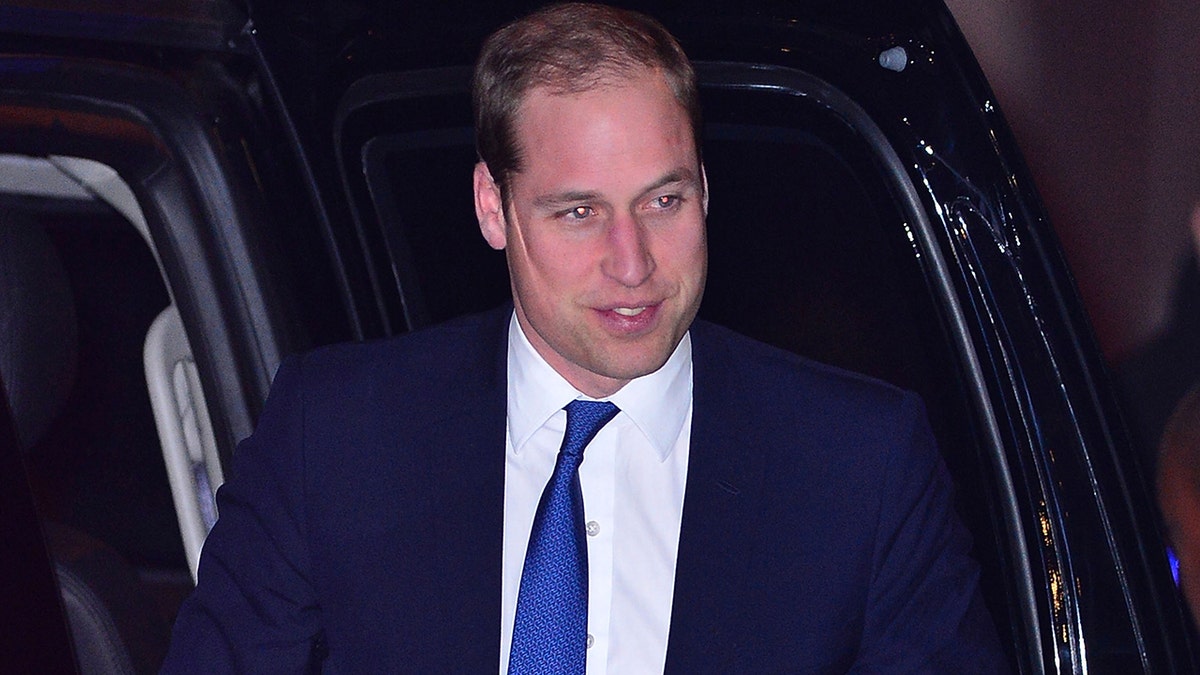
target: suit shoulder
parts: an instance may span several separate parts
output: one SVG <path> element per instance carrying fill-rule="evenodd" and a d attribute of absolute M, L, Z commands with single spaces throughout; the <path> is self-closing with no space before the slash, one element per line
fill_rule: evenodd
<path fill-rule="evenodd" d="M 433 379 L 451 386 L 458 379 L 478 379 L 492 373 L 500 350 L 504 348 L 508 313 L 500 309 L 481 314 L 471 315 L 395 337 L 328 345 L 289 358 L 302 373 L 307 386 L 336 386 L 343 390 L 349 386 L 363 386 L 383 378 L 392 381 L 427 381 Z"/>
<path fill-rule="evenodd" d="M 795 395 L 807 392 L 818 394 L 822 397 L 848 402 L 854 401 L 875 409 L 880 406 L 899 405 L 906 399 L 915 398 L 915 394 L 873 377 L 816 361 L 754 339 L 714 324 L 698 321 L 692 330 L 696 346 L 694 359 L 706 370 L 724 371 L 725 376 L 741 383 L 748 391 L 757 391 L 769 396 L 775 396 L 782 392 Z"/>

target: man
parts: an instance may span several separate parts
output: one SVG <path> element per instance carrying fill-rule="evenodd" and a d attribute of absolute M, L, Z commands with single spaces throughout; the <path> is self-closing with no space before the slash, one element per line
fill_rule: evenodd
<path fill-rule="evenodd" d="M 694 319 L 705 283 L 707 185 L 697 137 L 699 117 L 692 68 L 670 34 L 646 16 L 600 6 L 572 4 L 548 8 L 502 29 L 485 44 L 473 86 L 480 160 L 474 172 L 475 207 L 486 242 L 507 252 L 514 306 L 387 342 L 324 349 L 282 365 L 257 431 L 239 450 L 236 478 L 220 491 L 221 518 L 205 546 L 197 591 L 181 611 L 167 670 L 298 671 L 319 662 L 331 672 L 609 672 L 986 672 L 999 668 L 995 639 L 980 600 L 967 536 L 955 520 L 946 477 L 915 397 L 879 383 L 807 362 Z M 600 411 L 582 432 L 579 410 Z"/>

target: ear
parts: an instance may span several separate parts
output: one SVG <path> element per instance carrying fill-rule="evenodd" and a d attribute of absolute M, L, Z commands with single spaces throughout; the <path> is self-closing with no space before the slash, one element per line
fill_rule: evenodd
<path fill-rule="evenodd" d="M 703 213 L 706 218 L 708 214 L 709 196 L 709 192 L 706 171 L 703 163 L 701 163 L 702 193 L 703 197 L 702 198 Z"/>
<path fill-rule="evenodd" d="M 474 170 L 474 198 L 476 214 L 483 237 L 493 249 L 502 250 L 506 245 L 506 222 L 500 189 L 494 180 L 485 162 L 478 162 Z"/>

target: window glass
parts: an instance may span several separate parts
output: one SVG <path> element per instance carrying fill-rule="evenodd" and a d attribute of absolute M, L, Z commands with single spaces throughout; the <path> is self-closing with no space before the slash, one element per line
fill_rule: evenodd
<path fill-rule="evenodd" d="M 710 270 L 701 316 L 789 350 L 914 389 L 937 404 L 959 405 L 960 395 L 940 324 L 904 220 L 863 141 L 830 112 L 799 97 L 769 92 L 711 89 L 704 91 L 706 121 L 705 160 L 710 187 Z M 503 255 L 490 249 L 479 234 L 471 200 L 471 172 L 475 157 L 466 96 L 441 96 L 432 103 L 436 116 L 419 97 L 388 102 L 366 118 L 353 118 L 360 135 L 346 144 L 361 143 L 361 175 L 365 176 L 370 203 L 361 207 L 383 224 L 380 235 L 388 254 L 386 275 L 397 285 L 408 319 L 393 316 L 394 324 L 411 328 L 496 306 L 510 297 Z"/>
<path fill-rule="evenodd" d="M 139 672 L 156 670 L 165 651 L 171 620 L 191 585 L 144 374 L 143 345 L 151 323 L 171 302 L 154 256 L 144 238 L 121 213 L 75 185 L 76 193 L 45 191 L 52 168 L 47 160 L 5 155 L 0 164 L 0 321 L 7 350 L 0 364 L 5 399 L 11 410 L 42 531 L 75 632 L 84 631 L 80 605 L 115 621 L 130 663 Z"/>
<path fill-rule="evenodd" d="M 111 544 L 137 565 L 161 569 L 182 566 L 182 549 L 145 382 L 142 360 L 143 341 L 152 321 L 170 301 L 151 250 L 132 225 L 113 209 L 95 200 L 39 199 L 0 195 L 6 204 L 5 241 L 12 247 L 5 255 L 12 262 L 36 244 L 43 254 L 38 268 L 21 264 L 21 271 L 36 276 L 40 286 L 29 290 L 42 295 L 36 310 L 62 319 L 58 331 L 64 338 L 41 346 L 72 366 L 61 369 L 62 385 L 39 418 L 46 420 L 22 438 L 29 446 L 24 454 L 44 513 Z M 21 357 L 35 360 L 39 355 L 27 349 Z M 32 306 L 13 306 L 17 312 L 35 311 Z"/>
<path fill-rule="evenodd" d="M 905 216 L 892 197 L 891 181 L 862 137 L 833 112 L 808 98 L 783 91 L 712 86 L 705 89 L 705 157 L 710 187 L 710 272 L 701 317 L 796 353 L 886 380 L 921 393 L 958 488 L 963 515 L 975 536 L 988 599 L 1002 633 L 1013 633 L 1011 587 L 999 548 L 1005 535 L 988 466 L 958 370 L 958 354 L 948 339 Z M 153 611 L 169 616 L 189 583 L 143 375 L 141 347 L 151 321 L 170 301 L 150 250 L 120 213 L 83 197 L 33 200 L 8 193 L 0 186 L 0 227 L 39 232 L 61 273 L 60 298 L 37 307 L 70 334 L 70 368 L 61 375 L 64 392 L 23 452 L 51 538 L 60 524 L 112 546 L 158 593 Z M 475 159 L 467 96 L 439 89 L 361 107 L 338 132 L 349 188 L 386 321 L 396 333 L 493 307 L 509 299 L 504 254 L 490 250 L 479 235 L 471 202 L 471 170 Z M 1108 644 L 1124 648 L 1125 606 L 1090 607 L 1087 616 L 1111 617 L 1090 653 L 1100 661 Z M 307 287 L 298 303 L 315 326 L 313 342 L 332 341 L 342 334 L 338 320 L 310 308 L 333 305 L 331 297 L 312 302 Z M 1115 583 L 1107 558 L 1079 559 L 1082 570 L 1074 581 L 1087 603 L 1092 579 Z M 293 261 L 296 281 L 309 283 L 317 255 Z M 307 203 L 280 189 L 273 195 L 299 211 Z M 325 252 L 281 235 L 288 248 Z"/>
<path fill-rule="evenodd" d="M 472 170 L 476 158 L 470 128 L 458 128 L 435 133 L 414 133 L 394 135 L 370 141 L 365 150 L 365 161 L 370 170 L 368 177 L 381 221 L 389 224 L 383 234 L 390 256 L 393 277 L 400 282 L 410 326 L 421 326 L 497 306 L 510 297 L 504 257 L 486 245 L 477 227 L 472 200 Z"/>
<path fill-rule="evenodd" d="M 984 572 L 985 595 L 1002 633 L 1015 630 L 999 545 L 994 489 L 984 475 L 986 465 L 957 368 L 957 358 L 946 334 L 907 224 L 871 148 L 843 119 L 810 99 L 775 90 L 709 87 L 702 90 L 706 122 L 704 156 L 710 189 L 709 236 L 709 275 L 700 317 L 810 358 L 871 375 L 921 394 L 960 495 L 960 510 L 973 533 Z M 388 125 L 360 126 L 362 171 L 388 253 L 388 275 L 396 282 L 406 315 L 393 321 L 411 328 L 499 305 L 509 297 L 503 254 L 488 249 L 478 231 L 470 195 L 474 153 L 467 98 L 439 95 L 434 107 L 442 112 L 430 128 L 419 98 L 386 101 L 370 116 L 379 121 L 387 110 Z M 398 120 L 418 119 L 416 125 L 397 129 Z"/>

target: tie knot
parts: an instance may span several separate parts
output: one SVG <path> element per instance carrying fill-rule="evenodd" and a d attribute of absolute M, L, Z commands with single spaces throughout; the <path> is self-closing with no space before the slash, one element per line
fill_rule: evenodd
<path fill-rule="evenodd" d="M 619 411 L 618 407 L 610 402 L 575 400 L 565 406 L 567 417 L 567 428 L 561 452 L 572 456 L 580 454 L 585 446 L 593 439 L 600 429 L 615 417 Z"/>

